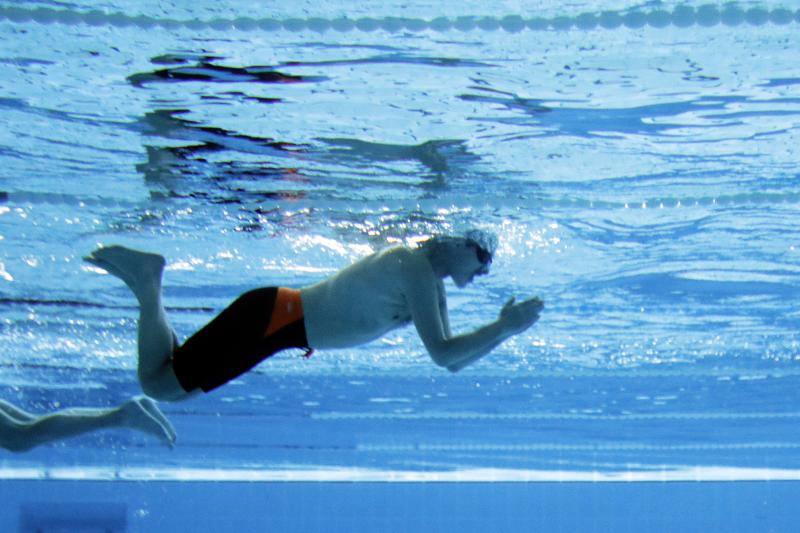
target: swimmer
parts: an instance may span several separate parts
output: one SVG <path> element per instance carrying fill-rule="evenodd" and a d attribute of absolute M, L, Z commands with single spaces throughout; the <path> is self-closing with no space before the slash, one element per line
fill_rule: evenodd
<path fill-rule="evenodd" d="M 50 414 L 38 416 L 27 412 L 5 401 L 0 400 L 0 447 L 13 452 L 23 452 L 46 443 L 98 430 L 116 427 L 130 428 L 150 434 L 158 438 L 165 444 L 172 447 L 176 437 L 173 427 L 153 401 L 145 397 L 135 397 L 116 408 L 100 409 L 80 408 L 60 410 Z"/>
<path fill-rule="evenodd" d="M 347 348 L 367 343 L 399 327 L 413 323 L 425 347 L 436 364 L 453 372 L 459 371 L 487 354 L 505 340 L 528 329 L 538 320 L 543 304 L 537 297 L 518 302 L 512 297 L 502 308 L 496 320 L 470 333 L 455 335 L 451 333 L 443 280 L 450 277 L 458 288 L 463 288 L 479 276 L 488 274 L 496 244 L 495 235 L 473 229 L 461 236 L 436 236 L 414 247 L 398 246 L 381 250 L 358 261 L 319 283 L 298 290 L 281 287 L 260 288 L 244 294 L 180 346 L 168 322 L 162 302 L 161 285 L 165 259 L 161 256 L 117 246 L 102 247 L 83 259 L 124 281 L 137 298 L 140 306 L 138 326 L 138 376 L 144 393 L 159 400 L 181 400 L 200 390 L 208 392 L 242 374 L 280 350 L 292 347 L 305 349 L 308 355 L 315 349 Z"/>

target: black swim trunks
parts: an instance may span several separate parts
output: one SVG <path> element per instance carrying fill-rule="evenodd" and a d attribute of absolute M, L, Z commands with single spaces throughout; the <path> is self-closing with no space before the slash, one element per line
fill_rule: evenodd
<path fill-rule="evenodd" d="M 173 352 L 172 361 L 174 371 L 183 389 L 190 392 L 198 388 L 208 392 L 246 372 L 265 359 L 286 348 L 304 348 L 309 356 L 311 351 L 308 345 L 299 291 L 285 288 L 271 287 L 258 289 L 245 293 Z"/>

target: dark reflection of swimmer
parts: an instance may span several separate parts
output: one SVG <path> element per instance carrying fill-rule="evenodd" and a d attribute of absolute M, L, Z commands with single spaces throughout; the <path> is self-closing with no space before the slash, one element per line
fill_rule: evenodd
<path fill-rule="evenodd" d="M 34 415 L 0 399 L 0 447 L 15 452 L 27 451 L 37 446 L 54 441 L 98 430 L 118 427 L 134 429 L 153 435 L 171 447 L 174 443 L 176 435 L 170 423 L 153 401 L 145 397 L 135 397 L 118 407 L 105 409 L 85 408 L 66 409 L 43 415 Z"/>
<path fill-rule="evenodd" d="M 294 346 L 308 350 L 351 347 L 371 341 L 394 329 L 413 322 L 434 363 L 455 372 L 484 356 L 506 339 L 524 331 L 537 321 L 544 302 L 535 297 L 518 303 L 512 298 L 506 303 L 496 320 L 470 333 L 455 336 L 451 333 L 443 280 L 449 276 L 460 289 L 477 277 L 488 273 L 497 239 L 493 234 L 474 229 L 461 236 L 436 236 L 415 247 L 401 246 L 385 249 L 362 259 L 317 284 L 297 290 L 280 287 L 262 288 L 245 293 L 214 319 L 180 346 L 167 320 L 161 300 L 161 281 L 165 260 L 162 256 L 115 246 L 100 248 L 84 259 L 124 281 L 137 297 L 140 307 L 138 334 L 138 374 L 144 392 L 157 399 L 178 400 L 199 389 L 207 392 L 231 380 L 280 350 Z"/>

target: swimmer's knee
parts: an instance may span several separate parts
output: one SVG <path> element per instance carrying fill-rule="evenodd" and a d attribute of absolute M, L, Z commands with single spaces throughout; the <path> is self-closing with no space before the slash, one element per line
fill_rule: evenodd
<path fill-rule="evenodd" d="M 142 391 L 145 395 L 152 399 L 160 401 L 165 401 L 169 399 L 166 396 L 166 392 L 160 387 L 158 385 L 147 379 L 143 379 L 140 375 L 140 383 Z"/>
<path fill-rule="evenodd" d="M 143 393 L 150 398 L 159 401 L 175 401 L 181 399 L 187 395 L 186 391 L 166 388 L 146 381 L 142 381 L 141 386 Z"/>
<path fill-rule="evenodd" d="M 142 390 L 148 397 L 160 401 L 173 401 L 185 398 L 189 394 L 181 387 L 170 364 L 156 372 L 144 373 L 139 371 L 139 379 Z"/>

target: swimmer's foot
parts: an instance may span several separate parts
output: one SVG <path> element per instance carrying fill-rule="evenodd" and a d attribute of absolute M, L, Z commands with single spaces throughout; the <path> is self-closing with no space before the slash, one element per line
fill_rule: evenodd
<path fill-rule="evenodd" d="M 162 255 L 143 252 L 120 246 L 100 247 L 82 259 L 104 270 L 125 282 L 141 302 L 143 296 L 150 295 L 153 291 L 160 292 L 161 278 L 166 261 Z"/>
<path fill-rule="evenodd" d="M 129 427 L 152 435 L 158 438 L 165 444 L 171 448 L 173 447 L 176 439 L 176 433 L 173 427 L 166 417 L 158 408 L 154 401 L 144 396 L 140 396 L 131 399 L 120 407 L 120 412 L 124 425 Z"/>

